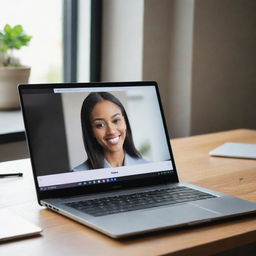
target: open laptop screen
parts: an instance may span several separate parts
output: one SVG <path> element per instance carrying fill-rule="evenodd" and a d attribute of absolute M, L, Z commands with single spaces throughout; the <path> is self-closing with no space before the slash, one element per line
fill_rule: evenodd
<path fill-rule="evenodd" d="M 47 86 L 38 88 L 34 87 L 24 89 L 21 94 L 23 109 L 29 141 L 29 146 L 34 169 L 40 191 L 44 191 L 82 186 L 91 186 L 95 184 L 109 183 L 162 175 L 176 175 L 174 170 L 168 143 L 168 139 L 165 131 L 155 86 L 123 86 L 83 87 L 76 87 Z"/>

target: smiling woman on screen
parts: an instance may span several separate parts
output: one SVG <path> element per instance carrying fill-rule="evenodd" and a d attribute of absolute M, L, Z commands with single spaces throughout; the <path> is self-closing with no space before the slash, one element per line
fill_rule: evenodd
<path fill-rule="evenodd" d="M 102 168 L 115 167 L 137 164 L 143 163 L 147 163 L 135 147 L 132 136 L 132 132 L 126 112 L 121 102 L 113 95 L 107 92 L 93 92 L 86 97 L 82 105 L 81 112 L 81 122 L 85 149 L 87 153 L 88 159 L 83 163 L 73 169 L 74 171 L 78 171 Z"/>

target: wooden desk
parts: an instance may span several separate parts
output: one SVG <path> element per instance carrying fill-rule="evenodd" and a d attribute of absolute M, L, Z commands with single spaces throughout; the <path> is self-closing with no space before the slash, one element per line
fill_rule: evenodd
<path fill-rule="evenodd" d="M 0 172 L 13 171 L 24 171 L 24 178 L 18 178 L 0 179 L 0 208 L 7 208 L 40 226 L 44 229 L 42 236 L 6 243 L 0 245 L 0 255 L 50 255 L 59 256 L 72 255 L 76 256 L 85 255 L 158 255 L 168 254 L 173 255 L 208 255 L 224 251 L 256 241 L 256 217 L 252 216 L 240 219 L 235 219 L 202 226 L 165 231 L 160 233 L 144 235 L 139 237 L 118 241 L 114 240 L 62 216 L 38 206 L 36 199 L 29 159 L 2 163 L 0 167 Z M 219 145 L 227 141 L 249 143 L 256 143 L 256 131 L 248 130 L 235 130 L 231 131 L 172 140 L 172 144 L 180 179 L 184 181 L 229 194 L 245 199 L 256 202 L 256 160 L 247 160 L 209 157 L 208 152 Z"/>

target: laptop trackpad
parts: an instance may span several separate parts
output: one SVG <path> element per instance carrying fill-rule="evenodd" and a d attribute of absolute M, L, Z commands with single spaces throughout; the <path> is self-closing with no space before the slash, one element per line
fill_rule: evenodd
<path fill-rule="evenodd" d="M 186 204 L 177 206 L 158 209 L 146 212 L 145 212 L 149 218 L 151 215 L 158 216 L 158 217 L 161 221 L 162 222 L 167 223 L 173 225 L 184 223 L 190 223 L 188 222 L 198 221 L 202 219 L 210 219 L 214 217 L 216 217 L 220 215 L 219 213 L 193 204 L 190 203 Z"/>
<path fill-rule="evenodd" d="M 189 203 L 183 205 L 155 208 L 150 210 L 136 211 L 127 212 L 124 214 L 120 214 L 108 215 L 101 218 L 95 218 L 95 220 L 100 227 L 114 234 L 130 234 L 148 230 L 161 229 L 174 226 L 173 227 L 182 225 L 198 223 L 202 221 L 209 220 L 212 218 L 219 216 L 220 215 L 216 212 L 202 208 L 198 206 Z"/>

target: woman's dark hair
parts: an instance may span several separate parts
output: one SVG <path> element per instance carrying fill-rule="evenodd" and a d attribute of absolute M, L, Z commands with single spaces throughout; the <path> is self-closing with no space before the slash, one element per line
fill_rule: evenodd
<path fill-rule="evenodd" d="M 133 141 L 131 128 L 129 122 L 126 112 L 121 102 L 115 96 L 110 93 L 106 92 L 93 92 L 88 95 L 83 102 L 81 110 L 81 121 L 83 136 L 84 145 L 88 156 L 88 161 L 87 161 L 89 165 L 92 169 L 103 168 L 104 163 L 103 150 L 102 146 L 98 142 L 93 134 L 91 121 L 90 119 L 91 113 L 95 105 L 100 102 L 106 100 L 111 102 L 115 104 L 120 108 L 126 124 L 126 135 L 124 143 L 124 149 L 126 153 L 133 157 L 137 158 L 141 158 L 141 154 L 136 149 Z"/>

